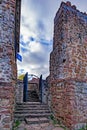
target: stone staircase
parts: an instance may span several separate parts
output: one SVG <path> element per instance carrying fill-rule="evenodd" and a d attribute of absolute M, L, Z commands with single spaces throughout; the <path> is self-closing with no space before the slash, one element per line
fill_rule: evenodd
<path fill-rule="evenodd" d="M 15 120 L 25 121 L 27 124 L 38 124 L 45 123 L 49 123 L 49 118 L 51 113 L 47 105 L 45 104 L 43 104 L 39 102 L 26 102 L 22 103 L 17 103 L 16 105 L 15 116 Z"/>
<path fill-rule="evenodd" d="M 39 98 L 36 92 L 37 91 L 32 91 L 28 90 L 27 93 L 27 102 L 39 102 Z"/>

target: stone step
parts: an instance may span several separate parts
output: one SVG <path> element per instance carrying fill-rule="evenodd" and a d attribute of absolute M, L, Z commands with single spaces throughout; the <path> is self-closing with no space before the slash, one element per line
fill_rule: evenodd
<path fill-rule="evenodd" d="M 37 106 L 44 107 L 49 107 L 45 104 L 32 104 L 32 101 L 31 104 L 16 104 L 16 106 L 21 107 L 39 107 Z M 29 101 L 29 103 L 30 103 L 30 102 Z"/>
<path fill-rule="evenodd" d="M 49 111 L 48 107 L 44 108 L 46 107 L 41 108 L 43 107 L 34 107 L 36 108 L 31 107 L 27 107 L 23 108 L 25 107 L 19 108 L 21 107 L 16 107 L 15 111 L 42 111 L 40 110 L 45 111 Z"/>
<path fill-rule="evenodd" d="M 46 105 L 39 105 L 41 104 L 37 105 L 32 104 L 28 105 L 30 104 L 23 105 L 25 104 L 21 105 L 16 105 L 16 107 L 49 107 Z"/>
<path fill-rule="evenodd" d="M 36 100 L 36 98 L 39 102 L 39 98 L 35 96 L 29 97 L 28 95 L 27 99 L 32 99 Z"/>
<path fill-rule="evenodd" d="M 39 110 L 29 110 L 25 109 L 27 110 L 17 110 L 16 109 L 15 114 L 17 113 L 21 113 L 19 114 L 24 113 L 50 113 L 50 111 L 48 110 L 43 109 Z"/>
<path fill-rule="evenodd" d="M 27 93 L 27 96 L 31 97 L 36 96 L 38 99 L 38 95 L 35 93 Z"/>
<path fill-rule="evenodd" d="M 30 89 L 27 93 L 27 101 L 39 101 L 39 98 L 37 93 L 35 92 L 37 91 L 30 91 Z"/>
<path fill-rule="evenodd" d="M 32 108 L 36 108 L 37 110 L 42 108 L 46 109 L 44 108 L 48 108 L 48 106 L 44 105 L 38 105 L 40 106 L 36 105 L 22 105 L 20 106 L 19 104 L 17 107 L 16 105 L 16 109 L 21 108 L 25 109 L 25 108 L 29 109 L 28 108 L 34 109 Z"/>
<path fill-rule="evenodd" d="M 38 99 L 36 100 L 40 99 L 36 97 L 37 96 L 33 97 L 35 96 L 31 97 L 28 96 L 27 99 Z"/>
<path fill-rule="evenodd" d="M 16 109 L 15 112 L 30 112 L 28 113 L 34 112 L 38 112 L 36 113 L 43 112 L 50 112 L 50 110 L 48 109 L 37 109 L 39 110 L 35 109 Z"/>
<path fill-rule="evenodd" d="M 30 99 L 27 99 L 27 103 L 29 101 L 30 102 L 34 101 L 38 102 L 40 100 L 36 99 L 32 99 L 34 98 Z"/>
<path fill-rule="evenodd" d="M 17 105 L 23 105 L 24 103 L 24 105 L 28 104 L 29 105 L 33 104 L 37 104 L 37 105 L 42 103 L 38 102 L 24 102 L 22 103 L 17 103 Z"/>
<path fill-rule="evenodd" d="M 49 119 L 45 117 L 42 117 L 38 118 L 25 118 L 25 122 L 28 124 L 36 124 L 49 123 Z"/>
<path fill-rule="evenodd" d="M 28 105 L 26 106 L 31 105 L 31 106 L 33 105 L 37 105 L 44 106 L 42 105 L 47 106 L 47 104 L 41 104 L 40 102 L 40 104 L 37 102 L 35 102 L 35 104 L 31 102 L 26 102 L 28 103 L 16 104 L 20 106 L 23 105 Z"/>
<path fill-rule="evenodd" d="M 32 113 L 26 113 L 18 114 L 20 113 L 16 114 L 15 113 L 15 118 L 29 118 L 29 117 L 33 118 L 37 117 L 35 118 L 42 117 L 49 117 L 50 115 L 50 113 L 40 113 L 42 114 L 38 113 L 37 114 L 35 113 L 36 114 Z"/>
<path fill-rule="evenodd" d="M 37 96 L 33 97 L 27 97 L 27 99 L 33 99 L 38 100 L 40 99 L 35 97 Z"/>
<path fill-rule="evenodd" d="M 34 101 L 38 102 L 38 100 L 28 99 L 30 100 L 26 100 L 30 102 Z"/>
<path fill-rule="evenodd" d="M 39 102 L 30 102 L 26 103 L 18 103 L 17 102 L 16 107 L 17 112 L 19 109 L 19 111 L 24 110 L 42 110 L 40 109 L 45 110 L 49 110 L 47 105 L 46 104 L 42 104 Z"/>
<path fill-rule="evenodd" d="M 38 107 L 38 110 L 37 108 L 33 108 L 33 109 L 30 107 L 31 108 L 27 107 L 29 108 L 16 108 L 16 111 L 20 111 L 27 110 L 29 111 L 34 110 L 35 111 L 39 110 L 37 111 L 42 110 L 49 110 L 47 106 L 47 108 L 44 108 Z"/>
<path fill-rule="evenodd" d="M 48 104 L 42 104 L 39 102 L 28 102 L 24 103 L 17 103 L 16 105 L 16 109 L 14 114 L 15 118 L 16 119 L 22 121 L 24 121 L 28 124 L 33 124 L 48 123 L 49 121 L 49 117 L 51 114 L 51 113 L 47 105 Z"/>

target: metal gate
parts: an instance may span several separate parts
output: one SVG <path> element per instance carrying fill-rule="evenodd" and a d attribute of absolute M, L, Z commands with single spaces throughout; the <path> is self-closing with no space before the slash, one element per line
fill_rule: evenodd
<path fill-rule="evenodd" d="M 24 85 L 23 94 L 23 102 L 26 102 L 27 100 L 27 94 L 28 82 L 28 73 L 26 73 L 23 80 Z"/>
<path fill-rule="evenodd" d="M 39 81 L 39 99 L 41 103 L 42 101 L 42 85 L 43 79 L 42 81 L 42 76 L 41 74 Z"/>

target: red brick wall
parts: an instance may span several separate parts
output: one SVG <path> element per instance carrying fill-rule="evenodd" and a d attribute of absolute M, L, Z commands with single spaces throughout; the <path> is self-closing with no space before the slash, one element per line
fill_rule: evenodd
<path fill-rule="evenodd" d="M 73 130 L 76 130 L 80 128 L 87 123 L 87 105 L 86 107 L 87 101 L 87 52 L 87 14 L 85 14 L 77 10 L 75 6 L 72 6 L 70 2 L 64 3 L 62 2 L 61 6 L 56 14 L 54 21 L 54 31 L 53 50 L 50 56 L 50 76 L 51 82 L 50 80 L 51 86 L 51 101 L 52 109 L 56 117 L 56 118 L 61 119 L 66 126 Z"/>

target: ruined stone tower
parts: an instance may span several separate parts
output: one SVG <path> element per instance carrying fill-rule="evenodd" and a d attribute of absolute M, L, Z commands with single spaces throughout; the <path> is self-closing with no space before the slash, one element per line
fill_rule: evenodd
<path fill-rule="evenodd" d="M 15 90 L 17 75 L 16 57 L 16 55 L 19 50 L 19 45 L 20 27 L 20 12 L 21 0 L 0 0 L 0 130 L 11 130 L 12 128 L 13 119 L 14 115 L 13 114 L 14 110 L 15 98 Z"/>
<path fill-rule="evenodd" d="M 51 104 L 53 112 L 56 118 L 62 120 L 63 123 L 72 130 L 77 130 L 83 126 L 87 123 L 87 14 L 83 13 L 76 9 L 76 6 L 73 5 L 69 2 L 66 3 L 62 2 L 60 7 L 57 13 L 56 14 L 54 21 L 54 31 L 53 46 L 53 50 L 50 55 L 50 82 L 51 88 L 50 86 L 51 100 Z"/>

